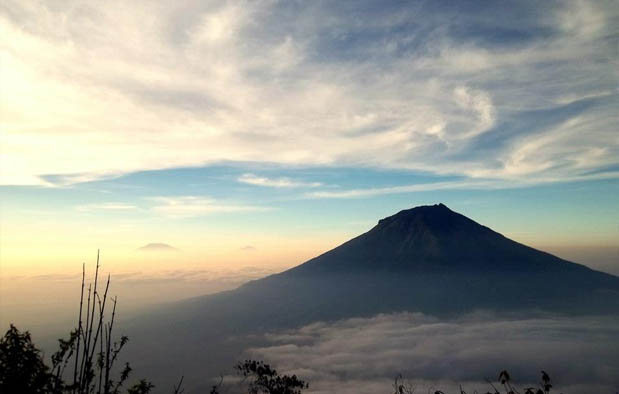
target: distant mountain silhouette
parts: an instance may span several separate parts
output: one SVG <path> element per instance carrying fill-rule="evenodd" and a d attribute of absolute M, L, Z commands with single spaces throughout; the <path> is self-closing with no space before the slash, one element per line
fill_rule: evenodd
<path fill-rule="evenodd" d="M 408 209 L 381 220 L 369 231 L 323 254 L 287 271 L 247 283 L 235 290 L 183 301 L 161 309 L 142 319 L 136 325 L 136 335 L 146 340 L 149 347 L 140 352 L 157 352 L 154 342 L 161 347 L 160 352 L 170 359 L 172 349 L 177 349 L 178 365 L 194 365 L 187 360 L 200 359 L 202 368 L 217 368 L 233 361 L 237 351 L 254 343 L 241 339 L 247 334 L 258 334 L 282 328 L 289 328 L 317 321 L 357 317 L 400 311 L 417 311 L 440 316 L 449 316 L 480 309 L 508 312 L 538 310 L 570 314 L 619 313 L 619 278 L 562 259 L 515 242 L 451 210 L 442 204 Z M 177 338 L 178 343 L 171 343 L 161 338 Z M 235 343 L 223 340 L 232 336 L 238 339 Z M 186 341 L 200 345 L 187 348 Z M 157 354 L 150 354 L 153 361 L 157 360 Z"/>
<path fill-rule="evenodd" d="M 321 255 L 285 272 L 246 284 L 228 296 L 234 298 L 268 299 L 273 312 L 272 319 L 287 326 L 295 323 L 405 310 L 437 314 L 459 313 L 481 308 L 506 310 L 539 309 L 569 313 L 595 313 L 607 311 L 619 311 L 619 278 L 559 258 L 516 242 L 451 210 L 443 204 L 408 209 L 381 220 L 369 231 Z M 618 295 L 617 299 L 609 300 L 609 294 Z"/>
<path fill-rule="evenodd" d="M 178 252 L 178 249 L 171 245 L 165 244 L 161 242 L 154 242 L 145 245 L 138 248 L 139 251 L 144 252 Z"/>
<path fill-rule="evenodd" d="M 403 211 L 379 221 L 377 225 L 369 231 L 324 254 L 288 271 L 287 275 L 369 271 L 412 273 L 430 272 L 435 273 L 498 273 L 539 272 L 581 270 L 585 267 L 566 262 L 556 257 L 515 242 L 468 218 L 451 210 L 442 204 L 430 206 L 422 206 Z"/>
<path fill-rule="evenodd" d="M 161 252 L 161 251 L 165 252 L 172 251 L 178 251 L 178 249 L 168 244 L 164 243 L 150 243 L 148 244 L 143 246 L 137 249 L 139 251 L 149 252 L 150 251 L 157 251 Z"/>

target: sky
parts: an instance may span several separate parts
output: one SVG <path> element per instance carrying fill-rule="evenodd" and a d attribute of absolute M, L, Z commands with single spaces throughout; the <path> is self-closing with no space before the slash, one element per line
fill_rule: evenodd
<path fill-rule="evenodd" d="M 0 7 L 0 133 L 0 276 L 4 304 L 18 305 L 7 288 L 31 288 L 16 280 L 47 278 L 41 283 L 80 277 L 83 261 L 92 267 L 99 248 L 105 272 L 149 279 L 235 277 L 234 284 L 260 272 L 274 272 L 300 263 L 370 229 L 381 218 L 416 205 L 442 203 L 510 238 L 619 275 L 619 175 L 618 90 L 619 7 L 616 1 L 520 1 L 516 2 L 382 1 L 69 1 L 5 0 Z"/>

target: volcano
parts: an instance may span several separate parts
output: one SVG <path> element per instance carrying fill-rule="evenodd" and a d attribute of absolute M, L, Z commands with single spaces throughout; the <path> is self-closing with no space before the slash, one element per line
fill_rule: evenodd
<path fill-rule="evenodd" d="M 285 272 L 246 284 L 231 294 L 254 300 L 266 299 L 272 308 L 271 323 L 277 322 L 287 326 L 299 321 L 306 322 L 399 311 L 416 311 L 438 315 L 468 312 L 476 309 L 507 310 L 535 309 L 566 313 L 600 313 L 619 310 L 619 278 L 557 257 L 516 242 L 452 210 L 442 204 L 407 209 L 383 219 L 369 231 L 323 254 Z"/>
<path fill-rule="evenodd" d="M 258 330 L 292 327 L 320 320 L 329 320 L 402 311 L 414 311 L 437 315 L 449 315 L 481 309 L 508 311 L 521 310 L 538 310 L 580 314 L 619 312 L 619 278 L 560 258 L 513 241 L 441 204 L 412 208 L 383 219 L 369 231 L 323 254 L 287 271 L 249 282 L 235 290 L 195 298 L 177 303 L 168 310 L 174 317 L 175 325 L 199 326 L 198 321 L 208 316 L 216 320 L 218 325 L 234 331 L 246 331 L 249 327 Z"/>
<path fill-rule="evenodd" d="M 567 262 L 556 257 L 515 242 L 468 218 L 451 210 L 443 204 L 429 206 L 422 206 L 403 211 L 379 221 L 377 225 L 369 231 L 322 255 L 286 272 L 284 276 L 330 273 L 361 272 L 417 274 L 430 273 L 461 274 L 473 273 L 481 275 L 492 273 L 514 274 L 519 273 L 535 273 L 555 271 L 566 272 L 592 272 L 583 266 Z"/>
<path fill-rule="evenodd" d="M 138 353 L 151 353 L 149 359 L 158 360 L 157 347 L 169 362 L 176 348 L 179 366 L 190 360 L 199 360 L 215 371 L 222 365 L 229 365 L 240 350 L 254 344 L 250 341 L 232 343 L 228 338 L 241 338 L 281 329 L 292 328 L 318 321 L 330 321 L 354 317 L 367 317 L 382 313 L 409 311 L 447 317 L 479 310 L 506 312 L 547 312 L 573 315 L 586 314 L 619 314 L 619 278 L 520 244 L 450 209 L 442 204 L 408 209 L 381 220 L 369 231 L 323 254 L 287 271 L 250 282 L 234 290 L 177 302 L 141 319 L 135 327 L 136 335 L 149 345 Z M 173 341 L 186 341 L 191 338 L 192 350 Z"/>

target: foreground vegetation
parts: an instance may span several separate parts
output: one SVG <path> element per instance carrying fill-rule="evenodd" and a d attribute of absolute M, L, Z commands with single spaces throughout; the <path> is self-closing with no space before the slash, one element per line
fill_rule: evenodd
<path fill-rule="evenodd" d="M 70 332 L 68 339 L 60 339 L 58 349 L 51 357 L 51 364 L 46 363 L 41 352 L 33 343 L 29 331 L 22 332 L 12 325 L 0 340 L 0 392 L 8 394 L 126 394 L 149 394 L 155 387 L 151 382 L 141 379 L 129 387 L 125 387 L 132 372 L 130 364 L 117 365 L 121 351 L 129 341 L 125 335 L 115 339 L 113 335 L 117 298 L 108 298 L 110 279 L 109 274 L 103 289 L 99 288 L 99 255 L 97 263 L 93 282 L 85 288 L 85 266 L 83 271 L 77 328 Z M 296 376 L 282 375 L 269 365 L 261 361 L 245 360 L 234 367 L 244 386 L 243 391 L 249 394 L 300 394 L 310 385 Z M 518 392 L 508 371 L 501 371 L 496 384 L 486 380 L 493 391 L 471 392 L 482 394 L 549 394 L 552 387 L 549 375 L 542 370 L 539 387 L 524 387 Z M 398 376 L 393 383 L 394 394 L 415 394 L 415 387 Z M 223 377 L 210 389 L 210 394 L 219 394 L 226 389 Z M 173 394 L 184 394 L 183 377 L 172 389 Z M 458 394 L 468 394 L 461 386 Z M 105 320 L 111 305 L 110 319 Z M 447 394 L 439 390 L 433 394 Z"/>
<path fill-rule="evenodd" d="M 99 254 L 97 260 L 93 282 L 86 287 L 86 273 L 83 267 L 77 327 L 69 335 L 68 339 L 59 339 L 58 350 L 50 357 L 51 364 L 46 363 L 41 351 L 35 346 L 28 331 L 22 332 L 12 325 L 0 340 L 0 394 L 149 394 L 155 387 L 149 380 L 141 379 L 129 387 L 125 387 L 133 370 L 128 362 L 118 365 L 119 355 L 129 340 L 125 335 L 114 339 L 114 327 L 117 299 L 108 297 L 110 282 L 109 274 L 103 287 L 99 287 Z M 261 361 L 247 360 L 236 364 L 235 371 L 241 377 L 248 394 L 301 394 L 302 390 L 308 388 L 308 384 L 295 376 L 281 375 L 274 369 Z M 210 394 L 219 394 L 224 387 L 223 377 L 219 383 L 211 387 Z M 184 393 L 182 376 L 177 385 L 173 386 L 172 393 L 177 394 Z"/>
<path fill-rule="evenodd" d="M 111 378 L 107 360 L 113 365 L 127 340 L 125 336 L 111 347 L 111 358 L 107 358 L 107 347 L 99 348 L 94 369 L 89 366 L 90 361 L 76 356 L 77 340 L 60 340 L 59 350 L 52 356 L 52 365 L 48 366 L 44 361 L 40 351 L 32 342 L 29 332 L 21 332 L 12 325 L 0 341 L 0 392 L 10 394 L 120 394 L 132 370 L 127 362 L 121 369 L 119 375 L 115 380 Z M 246 360 L 235 365 L 236 372 L 246 384 L 245 392 L 249 394 L 300 394 L 310 385 L 294 375 L 280 375 L 275 369 L 261 361 Z M 521 392 L 515 388 L 508 371 L 501 371 L 496 385 L 488 381 L 492 391 L 481 391 L 486 394 L 549 394 L 552 387 L 548 374 L 542 370 L 540 387 L 524 387 Z M 128 394 L 149 394 L 154 387 L 149 381 L 142 379 L 124 391 Z M 398 376 L 393 383 L 394 394 L 415 394 L 415 387 Z M 81 359 L 86 366 L 85 370 L 75 370 L 67 384 L 65 374 L 70 359 L 76 360 L 79 369 Z M 224 388 L 223 378 L 212 387 L 209 394 L 220 394 Z M 179 382 L 171 391 L 175 394 L 183 394 L 182 377 Z M 461 386 L 458 394 L 468 394 Z M 433 394 L 447 394 L 439 390 Z"/>

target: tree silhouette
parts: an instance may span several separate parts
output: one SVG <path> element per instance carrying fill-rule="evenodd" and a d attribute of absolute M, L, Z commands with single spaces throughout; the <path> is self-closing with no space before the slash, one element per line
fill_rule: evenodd
<path fill-rule="evenodd" d="M 0 392 L 5 393 L 14 393 L 33 394 L 46 393 L 50 392 L 51 376 L 48 369 L 44 362 L 40 350 L 36 348 L 32 342 L 30 333 L 27 331 L 22 333 L 15 326 L 11 324 L 9 329 L 0 341 Z"/>
<path fill-rule="evenodd" d="M 113 333 L 117 299 L 113 298 L 110 318 L 106 319 L 106 309 L 109 305 L 108 296 L 110 279 L 109 275 L 102 293 L 99 287 L 99 254 L 98 252 L 94 281 L 86 287 L 85 265 L 83 269 L 79 314 L 77 328 L 71 332 L 68 339 L 59 339 L 59 349 L 51 356 L 51 367 L 46 365 L 39 349 L 33 345 L 29 331 L 21 332 L 12 324 L 0 342 L 0 393 L 40 394 L 120 394 L 122 387 L 129 377 L 132 370 L 128 362 L 121 368 L 118 378 L 114 379 L 111 373 L 118 359 L 120 353 L 129 340 L 125 335 L 114 341 Z M 128 394 L 148 394 L 154 386 L 145 380 L 141 381 L 127 390 Z M 67 368 L 72 378 L 65 378 Z"/>
<path fill-rule="evenodd" d="M 147 394 L 154 388 L 153 384 L 143 379 L 141 379 L 137 384 L 132 387 L 128 389 L 127 393 L 130 394 Z"/>
<path fill-rule="evenodd" d="M 51 367 L 46 365 L 40 351 L 33 343 L 29 331 L 20 332 L 13 324 L 0 341 L 0 394 L 120 394 L 124 384 L 128 379 L 132 370 L 128 362 L 121 368 L 118 378 L 114 380 L 111 373 L 122 349 L 128 342 L 128 337 L 122 335 L 119 340 L 113 341 L 113 333 L 117 299 L 111 299 L 112 307 L 110 318 L 106 321 L 106 309 L 108 305 L 109 275 L 102 293 L 98 285 L 99 273 L 99 255 L 98 253 L 94 281 L 86 287 L 85 265 L 83 270 L 79 314 L 77 328 L 70 332 L 69 339 L 59 339 L 59 349 L 51 356 Z M 301 390 L 309 385 L 295 376 L 282 375 L 262 361 L 247 360 L 235 366 L 236 371 L 249 381 L 248 394 L 301 394 Z M 151 382 L 143 379 L 126 390 L 126 394 L 149 394 L 155 386 Z M 174 388 L 174 394 L 183 394 L 183 377 Z M 218 394 L 224 379 L 219 384 L 213 387 L 210 394 Z M 66 382 L 67 368 L 70 376 Z"/>
<path fill-rule="evenodd" d="M 237 373 L 247 379 L 250 379 L 248 390 L 248 394 L 301 394 L 302 390 L 308 388 L 308 384 L 302 380 L 298 379 L 296 375 L 289 376 L 287 375 L 281 375 L 274 369 L 270 365 L 266 364 L 262 361 L 250 360 L 246 360 L 243 362 L 239 362 L 235 367 Z"/>

